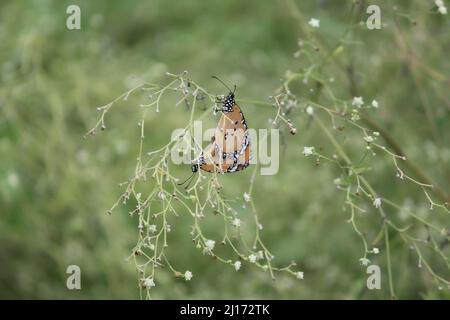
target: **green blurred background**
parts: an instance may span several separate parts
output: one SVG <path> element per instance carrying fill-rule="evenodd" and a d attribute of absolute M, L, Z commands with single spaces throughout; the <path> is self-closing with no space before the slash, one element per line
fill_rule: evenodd
<path fill-rule="evenodd" d="M 105 212 L 121 193 L 117 185 L 133 173 L 137 152 L 139 111 L 133 101 L 119 103 L 108 118 L 108 130 L 85 142 L 80 138 L 97 120 L 96 108 L 114 99 L 129 88 L 137 77 L 164 84 L 166 71 L 178 73 L 188 69 L 190 77 L 212 92 L 223 93 L 224 88 L 209 79 L 213 73 L 238 86 L 238 97 L 265 101 L 273 94 L 287 70 L 298 70 L 299 62 L 293 57 L 299 37 L 305 36 L 305 21 L 301 26 L 288 1 L 224 0 L 196 1 L 20 1 L 0 2 L 0 298 L 129 299 L 139 298 L 134 264 L 124 262 L 134 244 L 137 224 L 122 207 L 109 217 Z M 282 153 L 280 172 L 275 176 L 258 178 L 253 195 L 264 225 L 263 237 L 280 265 L 296 260 L 306 276 L 302 281 L 281 274 L 276 281 L 258 269 L 246 265 L 238 272 L 203 255 L 193 246 L 182 220 L 175 224 L 169 249 L 173 264 L 192 271 L 195 277 L 189 282 L 177 280 L 169 273 L 160 273 L 153 298 L 177 298 L 380 299 L 389 298 L 383 246 L 380 254 L 370 258 L 382 268 L 382 290 L 366 290 L 366 272 L 357 261 L 362 255 L 362 243 L 347 222 L 348 212 L 343 211 L 344 197 L 332 183 L 339 173 L 332 165 L 317 166 L 301 154 L 304 145 L 330 147 L 322 132 L 300 112 L 292 118 L 299 131 L 296 136 L 283 135 L 286 145 Z M 447 194 L 450 183 L 450 99 L 448 94 L 450 65 L 449 17 L 437 14 L 432 1 L 397 1 L 397 10 L 407 14 L 418 23 L 415 28 L 408 19 L 400 19 L 399 28 L 411 54 L 405 56 L 394 39 L 393 1 L 372 1 L 382 8 L 383 29 L 374 31 L 356 27 L 352 41 L 338 58 L 339 63 L 323 71 L 324 77 L 333 77 L 335 94 L 341 98 L 352 100 L 348 74 L 355 74 L 357 95 L 376 98 L 381 106 L 371 119 L 389 133 L 418 167 Z M 417 266 L 417 257 L 397 238 L 392 238 L 394 284 L 398 298 L 449 298 L 448 289 L 439 291 L 426 272 Z M 325 45 L 334 46 L 348 25 L 351 1 L 295 1 L 304 19 L 320 18 L 320 28 L 314 31 Z M 374 185 L 385 195 L 429 218 L 428 204 L 419 188 L 398 183 L 390 159 L 380 156 L 369 176 Z M 173 129 L 182 125 L 190 113 L 167 102 L 160 114 L 148 114 L 146 150 L 166 144 Z M 242 107 L 252 128 L 265 128 L 276 110 L 250 104 Z M 80 265 L 82 272 L 82 291 L 66 289 L 66 267 L 72 264 Z M 81 6 L 81 31 L 66 30 L 66 9 L 71 3 Z M 373 238 L 381 224 L 368 204 L 369 216 L 361 219 L 362 229 Z M 236 181 L 235 194 L 239 195 L 247 189 L 251 172 L 244 172 Z M 360 18 L 364 20 L 367 2 L 359 1 Z M 433 213 L 445 217 L 437 222 L 448 229 L 450 220 L 442 213 Z M 449 271 L 438 266 L 437 270 L 448 279 Z M 189 169 L 184 167 L 179 171 L 182 178 Z M 431 255 L 431 262 L 439 259 Z"/>

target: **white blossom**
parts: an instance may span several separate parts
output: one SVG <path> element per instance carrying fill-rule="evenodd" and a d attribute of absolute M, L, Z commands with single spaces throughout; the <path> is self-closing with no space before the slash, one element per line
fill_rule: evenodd
<path fill-rule="evenodd" d="M 148 231 L 152 233 L 155 233 L 157 229 L 156 225 L 153 224 L 148 226 Z"/>
<path fill-rule="evenodd" d="M 377 209 L 381 207 L 382 201 L 383 200 L 379 197 L 377 197 L 373 202 L 373 204 Z"/>
<path fill-rule="evenodd" d="M 148 277 L 149 278 L 145 278 L 143 281 L 144 286 L 147 288 L 155 287 L 155 283 L 153 278 L 152 277 Z"/>
<path fill-rule="evenodd" d="M 239 218 L 235 218 L 232 222 L 233 226 L 238 227 L 242 226 L 241 225 L 241 220 Z"/>
<path fill-rule="evenodd" d="M 10 173 L 9 173 L 7 178 L 8 182 L 9 185 L 13 188 L 17 187 L 19 183 L 19 178 L 17 174 L 13 172 L 12 172 Z"/>
<path fill-rule="evenodd" d="M 376 247 L 374 247 L 372 251 L 373 251 L 374 254 L 378 254 L 379 253 L 379 249 Z"/>
<path fill-rule="evenodd" d="M 319 19 L 311 18 L 308 23 L 311 27 L 315 28 L 319 28 L 320 26 L 320 21 Z"/>
<path fill-rule="evenodd" d="M 364 103 L 364 102 L 362 97 L 353 97 L 352 104 L 353 106 L 360 107 L 365 104 Z"/>
<path fill-rule="evenodd" d="M 252 253 L 249 257 L 248 256 L 249 260 L 251 263 L 255 263 L 257 259 L 257 256 L 253 254 Z"/>
<path fill-rule="evenodd" d="M 236 271 L 238 271 L 241 267 L 242 263 L 241 265 L 241 261 L 235 261 L 233 265 Z"/>
<path fill-rule="evenodd" d="M 445 6 L 444 2 L 441 0 L 435 0 L 435 3 L 438 8 L 438 12 L 443 15 L 446 15 L 447 13 L 447 8 Z"/>
<path fill-rule="evenodd" d="M 186 281 L 190 281 L 192 279 L 193 275 L 191 271 L 187 270 L 184 275 L 184 277 Z"/>
<path fill-rule="evenodd" d="M 309 105 L 308 107 L 307 105 L 306 112 L 307 114 L 311 116 L 314 114 L 314 110 L 313 106 Z"/>
<path fill-rule="evenodd" d="M 305 156 L 309 156 L 313 154 L 314 152 L 314 147 L 304 147 L 303 152 L 303 153 Z"/>
<path fill-rule="evenodd" d="M 359 259 L 360 264 L 363 266 L 367 266 L 370 262 L 370 260 L 366 258 L 363 258 Z"/>
<path fill-rule="evenodd" d="M 304 278 L 304 272 L 298 271 L 300 272 L 296 272 L 296 277 L 299 279 L 303 280 Z"/>
<path fill-rule="evenodd" d="M 357 109 L 353 109 L 351 115 L 351 119 L 352 121 L 356 121 L 360 120 L 360 117 Z"/>
<path fill-rule="evenodd" d="M 447 8 L 444 6 L 440 6 L 438 9 L 439 13 L 443 15 L 446 15 L 447 13 Z"/>
<path fill-rule="evenodd" d="M 264 257 L 264 255 L 263 250 L 262 252 L 261 250 L 257 252 L 257 258 L 259 259 L 263 259 Z"/>
<path fill-rule="evenodd" d="M 364 139 L 366 142 L 370 143 L 374 141 L 374 138 L 371 136 L 365 136 Z"/>
<path fill-rule="evenodd" d="M 373 106 L 371 107 L 378 108 L 379 106 L 378 101 L 376 100 L 372 100 L 371 105 Z"/>
<path fill-rule="evenodd" d="M 251 200 L 251 195 L 245 192 L 244 191 L 243 197 L 245 202 L 250 202 Z"/>
<path fill-rule="evenodd" d="M 213 250 L 215 245 L 215 241 L 213 240 L 207 240 L 205 241 L 205 245 L 207 249 L 207 250 L 211 251 Z"/>

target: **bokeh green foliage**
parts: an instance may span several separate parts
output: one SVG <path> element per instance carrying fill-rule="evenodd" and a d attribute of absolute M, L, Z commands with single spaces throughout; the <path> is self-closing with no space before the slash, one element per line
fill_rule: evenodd
<path fill-rule="evenodd" d="M 138 77 L 164 84 L 166 71 L 177 73 L 188 69 L 191 77 L 212 92 L 223 93 L 223 87 L 209 79 L 212 73 L 238 85 L 238 97 L 266 101 L 278 86 L 286 70 L 297 70 L 299 63 L 293 56 L 303 32 L 287 1 L 86 1 L 1 1 L 0 9 L 0 298 L 126 298 L 138 298 L 137 280 L 133 264 L 125 262 L 136 238 L 136 220 L 129 217 L 124 206 L 108 217 L 106 211 L 121 193 L 118 183 L 127 179 L 134 169 L 139 139 L 139 97 L 118 103 L 108 117 L 107 130 L 83 142 L 81 137 L 96 122 L 96 108 L 110 101 L 128 89 Z M 322 298 L 388 298 L 384 249 L 370 260 L 383 267 L 382 290 L 367 291 L 365 269 L 357 263 L 363 249 L 358 237 L 346 221 L 350 213 L 343 211 L 344 195 L 332 184 L 339 172 L 330 164 L 317 165 L 301 154 L 304 145 L 315 145 L 331 155 L 334 150 L 320 129 L 300 110 L 292 118 L 299 131 L 296 136 L 283 135 L 280 172 L 275 176 L 258 177 L 253 196 L 264 225 L 263 238 L 281 266 L 295 259 L 305 274 L 304 281 L 281 275 L 273 282 L 266 273 L 246 265 L 238 272 L 203 255 L 191 244 L 188 221 L 182 217 L 173 223 L 169 250 L 172 263 L 193 272 L 195 278 L 189 283 L 173 277 L 171 273 L 160 273 L 154 298 L 264 298 L 283 299 Z M 350 100 L 354 94 L 379 100 L 380 109 L 371 115 L 373 121 L 392 136 L 411 161 L 447 194 L 450 183 L 450 103 L 448 93 L 450 66 L 449 17 L 436 14 L 431 1 L 397 1 L 397 11 L 408 14 L 416 23 L 415 27 L 407 18 L 399 20 L 400 37 L 407 45 L 408 51 L 401 51 L 394 31 L 392 1 L 374 1 L 382 7 L 384 29 L 372 31 L 357 27 L 336 62 L 323 69 L 323 77 L 334 77 L 333 89 L 340 98 Z M 393 235 L 391 245 L 396 293 L 399 298 L 449 298 L 448 290 L 438 290 L 409 248 Z M 379 155 L 369 176 L 377 190 L 425 217 L 436 214 L 441 227 L 449 227 L 449 217 L 441 212 L 431 212 L 420 188 L 399 182 L 389 158 Z M 350 1 L 297 1 L 298 8 L 305 18 L 321 18 L 321 28 L 314 31 L 326 47 L 335 46 L 350 22 Z M 166 144 L 173 129 L 182 126 L 189 114 L 185 108 L 166 100 L 160 113 L 148 114 L 146 150 Z M 250 104 L 242 106 L 251 127 L 266 128 L 276 109 Z M 70 31 L 65 28 L 66 6 L 78 3 L 82 11 L 82 31 Z M 358 218 L 362 230 L 373 238 L 382 225 L 369 203 L 366 215 Z M 82 268 L 82 291 L 69 291 L 66 287 L 66 266 L 76 264 Z M 226 184 L 233 185 L 232 196 L 239 196 L 247 189 L 251 172 L 243 172 L 240 176 L 226 177 Z M 340 143 L 354 145 L 354 157 L 364 145 L 360 134 L 350 131 L 338 136 Z M 298 81 L 298 90 L 310 98 L 314 83 L 304 84 Z M 365 19 L 365 1 L 361 1 L 358 18 Z M 212 221 L 209 231 L 212 237 L 219 232 Z M 189 167 L 179 169 L 180 179 L 189 173 Z M 436 263 L 442 275 L 448 277 L 448 270 Z M 248 211 L 243 210 L 243 221 L 251 220 Z M 402 218 L 401 212 L 389 211 L 390 215 Z M 431 254 L 431 262 L 439 259 Z"/>

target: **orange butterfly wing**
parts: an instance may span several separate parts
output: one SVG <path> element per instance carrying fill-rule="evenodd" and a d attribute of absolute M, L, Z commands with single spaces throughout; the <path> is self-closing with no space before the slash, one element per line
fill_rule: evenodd
<path fill-rule="evenodd" d="M 229 173 L 239 171 L 244 169 L 250 164 L 250 138 L 246 121 L 244 116 L 239 106 L 233 102 L 230 112 L 223 112 L 215 131 L 213 142 L 203 151 L 202 162 L 199 167 L 204 171 L 211 172 L 215 170 Z"/>

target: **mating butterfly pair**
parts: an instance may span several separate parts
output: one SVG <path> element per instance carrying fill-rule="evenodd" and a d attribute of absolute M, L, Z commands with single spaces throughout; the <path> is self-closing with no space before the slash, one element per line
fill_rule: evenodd
<path fill-rule="evenodd" d="M 199 168 L 205 171 L 210 172 L 216 171 L 220 173 L 229 173 L 243 170 L 249 166 L 250 162 L 250 138 L 246 121 L 242 111 L 235 101 L 235 95 L 236 85 L 233 91 L 222 81 L 218 78 L 213 76 L 230 90 L 228 94 L 224 99 L 216 101 L 222 105 L 217 111 L 223 112 L 213 135 L 211 144 L 207 146 L 198 159 L 194 161 L 192 167 L 192 172 L 197 172 Z"/>

